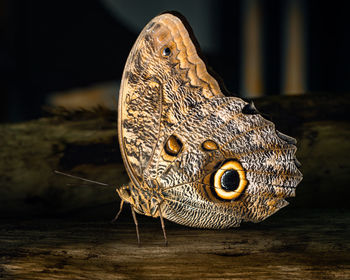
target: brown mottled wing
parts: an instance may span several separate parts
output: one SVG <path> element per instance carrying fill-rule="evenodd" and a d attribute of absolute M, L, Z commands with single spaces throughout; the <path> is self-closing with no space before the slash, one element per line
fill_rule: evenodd
<path fill-rule="evenodd" d="M 189 226 L 209 228 L 222 228 L 238 226 L 242 220 L 257 222 L 266 218 L 289 203 L 284 199 L 295 195 L 295 188 L 302 178 L 302 174 L 297 168 L 295 140 L 276 131 L 273 123 L 265 119 L 259 114 L 246 114 L 244 109 L 248 104 L 239 98 L 229 97 L 213 99 L 196 107 L 185 121 L 174 127 L 168 133 L 176 136 L 184 145 L 177 157 L 169 160 L 162 148 L 156 163 L 152 162 L 151 166 L 156 166 L 157 178 L 159 185 L 163 186 L 166 202 L 163 210 L 166 218 L 175 222 Z M 223 200 L 210 195 L 214 187 L 212 182 L 206 179 L 218 170 L 228 160 L 240 161 L 248 183 L 245 189 L 237 199 Z M 211 151 L 207 151 L 202 148 L 204 142 L 209 140 L 217 144 L 218 149 Z"/>
<path fill-rule="evenodd" d="M 238 226 L 242 220 L 256 222 L 261 221 L 287 204 L 285 198 L 294 196 L 296 187 L 302 176 L 296 165 L 295 152 L 295 140 L 276 131 L 274 125 L 249 107 L 248 103 L 238 98 L 223 96 L 216 80 L 208 74 L 205 65 L 198 55 L 195 47 L 184 24 L 178 17 L 171 14 L 163 14 L 153 19 L 140 34 L 128 58 L 123 75 L 119 99 L 119 116 L 118 129 L 122 155 L 130 177 L 138 189 L 152 190 L 163 199 L 161 206 L 164 217 L 175 222 L 193 227 L 220 228 Z M 222 183 L 222 178 L 226 174 L 231 181 Z M 233 183 L 238 184 L 234 189 Z"/>
<path fill-rule="evenodd" d="M 135 185 L 139 186 L 145 177 L 150 176 L 147 171 L 150 159 L 154 156 L 158 140 L 164 132 L 175 124 L 183 121 L 191 109 L 211 98 L 223 96 L 216 80 L 207 72 L 205 64 L 200 58 L 184 24 L 178 17 L 171 14 L 164 14 L 154 18 L 142 31 L 130 52 L 123 74 L 119 97 L 118 130 L 122 156 L 129 175 Z"/>

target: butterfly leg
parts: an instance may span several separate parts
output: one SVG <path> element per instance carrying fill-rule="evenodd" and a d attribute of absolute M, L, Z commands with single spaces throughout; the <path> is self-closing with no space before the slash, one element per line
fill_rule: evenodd
<path fill-rule="evenodd" d="M 163 233 L 165 244 L 166 247 L 168 244 L 167 236 L 166 233 L 164 221 L 161 210 L 160 203 L 158 206 L 159 215 L 161 223 L 161 225 Z"/>
<path fill-rule="evenodd" d="M 114 218 L 111 222 L 112 223 L 114 223 L 119 217 L 122 211 L 122 209 L 124 204 L 124 200 L 121 199 L 120 208 L 118 212 Z"/>
<path fill-rule="evenodd" d="M 138 246 L 140 246 L 141 245 L 140 240 L 138 225 L 138 220 L 137 222 L 136 214 L 134 210 L 132 205 L 129 206 L 131 206 L 131 210 L 132 214 L 136 229 L 136 233 L 138 242 Z"/>

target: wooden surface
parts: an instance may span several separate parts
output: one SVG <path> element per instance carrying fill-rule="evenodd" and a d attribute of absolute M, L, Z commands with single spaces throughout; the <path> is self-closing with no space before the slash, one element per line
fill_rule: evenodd
<path fill-rule="evenodd" d="M 115 226 L 108 223 L 118 209 L 118 199 L 114 189 L 88 185 L 53 173 L 55 169 L 115 185 L 126 183 L 128 179 L 121 160 L 117 142 L 116 113 L 103 110 L 92 112 L 65 112 L 24 123 L 0 125 L 0 278 L 11 279 L 251 279 L 350 279 L 349 226 L 350 219 L 349 200 L 350 163 L 349 159 L 350 143 L 350 115 L 348 111 L 350 100 L 347 95 L 320 94 L 289 97 L 277 96 L 256 100 L 256 107 L 274 121 L 280 131 L 297 138 L 298 142 L 297 156 L 302 165 L 304 179 L 298 187 L 296 198 L 290 200 L 290 205 L 260 224 L 243 224 L 241 228 L 219 231 L 191 229 L 166 222 L 169 243 L 169 247 L 164 247 L 159 220 L 139 216 L 142 246 L 138 249 L 133 221 L 129 211 L 123 212 L 121 220 Z"/>
<path fill-rule="evenodd" d="M 166 222 L 169 242 L 168 248 L 164 246 L 159 220 L 139 216 L 142 246 L 137 246 L 134 226 L 129 210 L 124 212 L 119 223 L 113 225 L 105 221 L 83 221 L 77 218 L 68 220 L 56 219 L 47 220 L 2 221 L 0 228 L 0 278 L 7 279 L 289 279 L 350 279 L 350 254 L 349 233 L 350 211 L 330 210 L 290 210 L 286 209 L 260 224 L 244 224 L 240 229 L 220 230 L 202 230 L 189 228 Z"/>

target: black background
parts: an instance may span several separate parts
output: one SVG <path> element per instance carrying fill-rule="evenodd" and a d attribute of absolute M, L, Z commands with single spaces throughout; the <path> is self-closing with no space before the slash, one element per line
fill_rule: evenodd
<path fill-rule="evenodd" d="M 94 0 L 78 1 L 46 1 L 42 0 L 32 1 L 1 1 L 0 11 L 0 72 L 1 110 L 0 121 L 5 122 L 16 122 L 38 117 L 42 114 L 41 107 L 45 104 L 45 99 L 50 92 L 84 86 L 104 81 L 119 80 L 128 54 L 138 34 L 127 27 L 122 20 L 112 15 L 101 1 Z M 350 91 L 350 61 L 349 10 L 346 5 L 347 1 L 323 1 L 310 0 L 301 2 L 305 17 L 307 85 L 307 92 L 328 92 L 337 93 Z M 234 1 L 217 1 L 211 15 L 217 21 L 218 33 L 217 51 L 212 53 L 205 51 L 209 64 L 223 79 L 230 92 L 240 93 L 239 85 L 241 56 L 241 13 L 243 1 Z M 280 57 L 281 31 L 286 1 L 261 1 L 264 29 L 264 74 L 266 94 L 278 94 L 280 90 L 281 68 Z M 147 5 L 148 1 L 134 1 L 137 11 L 142 11 L 142 5 Z M 184 8 L 181 12 L 186 15 L 189 11 Z M 160 12 L 155 9 L 153 17 Z"/>

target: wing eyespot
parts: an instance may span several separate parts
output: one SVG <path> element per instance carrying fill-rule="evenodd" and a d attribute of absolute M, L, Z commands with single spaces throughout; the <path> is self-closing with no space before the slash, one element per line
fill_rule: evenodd
<path fill-rule="evenodd" d="M 164 46 L 166 47 L 163 47 L 161 51 L 161 55 L 164 57 L 168 57 L 170 56 L 172 52 L 170 47 L 168 46 Z"/>
<path fill-rule="evenodd" d="M 218 145 L 213 141 L 211 140 L 207 140 L 205 141 L 201 144 L 201 148 L 205 151 L 209 152 L 210 151 L 214 151 L 218 149 Z"/>
<path fill-rule="evenodd" d="M 174 157 L 178 155 L 181 152 L 183 145 L 180 139 L 174 135 L 171 135 L 165 144 L 164 149 L 167 155 L 170 156 Z"/>
<path fill-rule="evenodd" d="M 207 192 L 211 198 L 214 198 L 223 201 L 230 201 L 235 200 L 239 198 L 246 188 L 248 184 L 246 177 L 245 171 L 241 164 L 235 159 L 231 159 L 226 161 L 214 172 L 210 176 L 207 188 Z"/>

